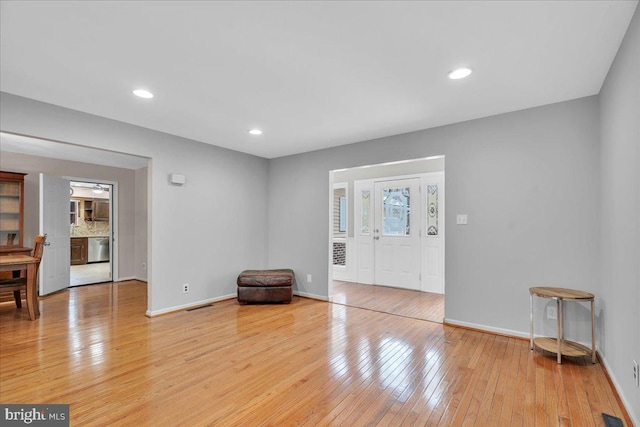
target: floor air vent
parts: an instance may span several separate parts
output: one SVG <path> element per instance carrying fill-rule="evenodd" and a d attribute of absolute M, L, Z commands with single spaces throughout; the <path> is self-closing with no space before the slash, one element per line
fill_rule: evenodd
<path fill-rule="evenodd" d="M 606 427 L 624 427 L 624 425 L 621 419 L 611 415 L 603 413 L 603 417 L 605 424 Z"/>
<path fill-rule="evenodd" d="M 187 309 L 186 311 L 192 311 L 201 309 L 215 306 L 212 304 L 208 304 L 206 305 L 200 306 Z"/>

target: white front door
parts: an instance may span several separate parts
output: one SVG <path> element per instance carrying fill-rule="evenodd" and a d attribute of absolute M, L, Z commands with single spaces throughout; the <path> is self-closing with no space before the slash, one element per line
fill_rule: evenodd
<path fill-rule="evenodd" d="M 373 236 L 375 249 L 375 284 L 420 290 L 421 254 L 421 238 L 420 234 L 422 223 L 420 189 L 420 179 L 416 178 L 375 182 L 375 208 L 374 219 L 375 223 Z"/>
<path fill-rule="evenodd" d="M 70 282 L 70 209 L 69 196 L 70 182 L 62 178 L 40 173 L 40 210 L 39 233 L 47 236 L 45 251 L 40 265 L 39 278 L 40 286 L 39 291 L 40 295 L 45 295 L 68 287 Z"/>

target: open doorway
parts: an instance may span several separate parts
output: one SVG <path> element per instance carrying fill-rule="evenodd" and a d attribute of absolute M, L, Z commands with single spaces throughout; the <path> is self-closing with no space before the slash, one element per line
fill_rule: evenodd
<path fill-rule="evenodd" d="M 112 241 L 113 231 L 112 223 L 113 217 L 113 184 L 108 182 L 88 181 L 72 181 L 70 183 L 70 286 L 76 286 L 108 282 L 112 281 L 113 271 Z"/>
<path fill-rule="evenodd" d="M 93 184 L 109 184 L 111 232 L 112 238 L 109 247 L 109 260 L 113 278 L 108 281 L 140 280 L 146 283 L 148 275 L 148 253 L 147 249 L 148 223 L 148 179 L 150 159 L 132 155 L 103 150 L 37 137 L 0 132 L 3 168 L 25 173 L 25 198 L 24 231 L 25 241 L 33 241 L 33 236 L 46 233 L 51 244 L 46 248 L 39 274 L 39 291 L 42 296 L 70 286 L 70 220 L 71 216 L 70 193 L 70 181 L 85 182 Z M 56 207 L 54 218 L 60 218 L 60 227 L 53 225 L 42 217 L 43 194 L 61 201 L 59 211 Z M 45 191 L 42 179 L 43 174 L 65 181 L 61 187 Z M 78 214 L 82 215 L 82 208 L 78 207 Z M 65 233 L 58 235 L 58 228 Z M 121 244 L 119 236 L 125 236 Z M 142 313 L 149 307 L 141 307 Z"/>
<path fill-rule="evenodd" d="M 332 196 L 331 201 L 331 279 L 329 287 L 330 296 L 333 302 L 425 320 L 442 322 L 444 318 L 445 285 L 444 280 L 444 196 L 444 156 L 389 163 L 341 170 L 331 171 Z"/>

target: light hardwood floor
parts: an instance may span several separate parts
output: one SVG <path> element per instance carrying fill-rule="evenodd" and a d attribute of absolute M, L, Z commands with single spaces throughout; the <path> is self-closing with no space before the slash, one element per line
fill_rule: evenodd
<path fill-rule="evenodd" d="M 295 297 L 291 305 L 239 305 L 232 299 L 199 310 L 177 312 L 153 318 L 146 318 L 146 284 L 134 281 L 74 288 L 40 299 L 41 319 L 28 322 L 26 310 L 7 304 L 0 304 L 0 400 L 4 403 L 70 403 L 71 425 L 78 426 L 290 426 L 294 425 L 379 426 L 439 425 L 444 426 L 497 426 L 544 425 L 603 426 L 601 412 L 625 417 L 599 363 L 592 365 L 586 358 L 570 359 L 558 366 L 552 356 L 531 352 L 526 341 L 330 303 Z"/>
<path fill-rule="evenodd" d="M 340 281 L 333 281 L 333 302 L 340 304 L 408 317 L 442 323 L 444 318 L 444 295 L 397 288 Z"/>

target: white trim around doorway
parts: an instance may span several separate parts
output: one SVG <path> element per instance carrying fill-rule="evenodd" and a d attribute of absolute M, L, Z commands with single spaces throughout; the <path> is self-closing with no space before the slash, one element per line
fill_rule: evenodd
<path fill-rule="evenodd" d="M 112 191 L 110 203 L 110 229 L 111 233 L 110 252 L 110 256 L 112 272 L 112 281 L 116 282 L 121 280 L 118 273 L 119 259 L 118 254 L 119 240 L 118 217 L 118 183 L 119 182 L 101 179 L 64 176 L 64 178 L 71 181 L 101 184 L 108 184 L 112 186 Z"/>

